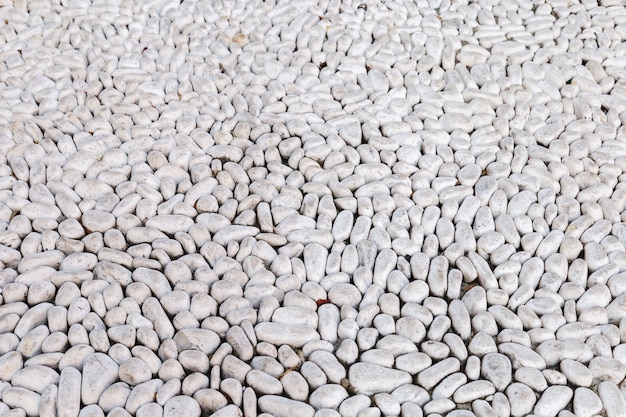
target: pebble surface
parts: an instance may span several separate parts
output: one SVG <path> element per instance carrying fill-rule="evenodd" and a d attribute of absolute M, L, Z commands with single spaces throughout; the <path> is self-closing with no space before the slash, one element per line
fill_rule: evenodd
<path fill-rule="evenodd" d="M 64 1 L 20 0 L 2 3 L 0 37 L 0 417 L 195 417 L 562 416 L 626 416 L 626 7 L 622 0 L 541 1 L 355 0 Z"/>

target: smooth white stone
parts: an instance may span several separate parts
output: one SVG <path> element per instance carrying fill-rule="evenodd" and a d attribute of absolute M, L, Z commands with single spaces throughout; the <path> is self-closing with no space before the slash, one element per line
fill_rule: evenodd
<path fill-rule="evenodd" d="M 304 417 L 313 417 L 315 413 L 314 408 L 305 403 L 274 395 L 263 395 L 258 400 L 258 406 L 261 412 L 268 413 L 277 417 L 289 417 L 297 415 Z"/>
<path fill-rule="evenodd" d="M 544 391 L 533 409 L 534 413 L 540 415 L 548 417 L 554 417 L 569 403 L 573 396 L 573 392 L 572 389 L 566 386 L 550 386 Z"/>
<path fill-rule="evenodd" d="M 531 388 L 521 383 L 516 382 L 508 386 L 506 390 L 506 395 L 510 404 L 510 411 L 512 416 L 517 417 L 527 416 L 533 409 L 537 400 L 535 394 Z"/>
<path fill-rule="evenodd" d="M 447 358 L 437 363 L 422 371 L 418 374 L 417 381 L 420 385 L 426 389 L 431 389 L 444 378 L 449 375 L 460 370 L 460 362 L 455 358 Z"/>
<path fill-rule="evenodd" d="M 320 387 L 311 393 L 308 402 L 316 409 L 326 408 L 337 409 L 339 406 L 349 395 L 345 388 L 340 385 L 334 384 L 329 384 Z"/>
<path fill-rule="evenodd" d="M 167 401 L 163 407 L 163 417 L 199 417 L 201 414 L 201 410 L 200 406 L 196 400 L 190 397 L 184 396 L 175 396 Z"/>
<path fill-rule="evenodd" d="M 489 353 L 482 358 L 481 375 L 489 381 L 493 383 L 497 390 L 502 391 L 508 386 L 512 378 L 512 369 L 510 360 L 504 355 L 497 353 Z"/>
<path fill-rule="evenodd" d="M 588 387 L 591 385 L 593 378 L 593 373 L 583 364 L 577 361 L 569 359 L 563 359 L 560 364 L 560 369 L 567 378 L 570 383 L 576 386 L 584 387 Z"/>
<path fill-rule="evenodd" d="M 124 382 L 132 386 L 140 384 L 149 381 L 152 377 L 152 372 L 147 364 L 142 360 L 138 358 L 130 358 L 119 365 L 119 379 Z"/>
<path fill-rule="evenodd" d="M 537 353 L 528 347 L 515 343 L 504 343 L 497 346 L 500 352 L 508 356 L 512 363 L 514 369 L 521 367 L 532 367 L 538 369 L 544 369 L 546 366 L 546 361 Z"/>
<path fill-rule="evenodd" d="M 402 371 L 383 367 L 378 365 L 365 363 L 357 363 L 350 367 L 348 374 L 348 378 L 352 386 L 357 394 L 371 395 L 380 392 L 390 392 L 401 385 L 411 382 L 411 377 L 409 373 Z"/>
<path fill-rule="evenodd" d="M 606 357 L 602 357 L 594 357 L 589 363 L 588 368 L 593 373 L 594 379 L 598 379 L 604 381 L 612 382 L 616 384 L 621 383 L 626 375 L 626 366 L 616 359 Z"/>
<path fill-rule="evenodd" d="M 295 347 L 299 347 L 313 340 L 319 340 L 320 338 L 319 334 L 312 328 L 300 325 L 274 323 L 270 322 L 264 322 L 256 325 L 254 329 L 258 340 L 278 345 L 286 344 Z"/>
<path fill-rule="evenodd" d="M 246 376 L 246 383 L 255 390 L 255 392 L 262 394 L 278 394 L 282 393 L 283 387 L 280 381 L 272 376 L 264 372 L 254 369 L 248 372 Z"/>
<path fill-rule="evenodd" d="M 146 221 L 145 225 L 170 235 L 180 231 L 187 232 L 193 224 L 193 219 L 182 215 L 170 214 L 160 214 L 150 218 Z"/>
<path fill-rule="evenodd" d="M 96 353 L 87 357 L 83 363 L 83 369 L 81 391 L 81 399 L 84 404 L 96 404 L 104 391 L 117 380 L 119 367 L 118 364 L 109 357 L 101 353 Z"/>
<path fill-rule="evenodd" d="M 80 411 L 81 395 L 81 374 L 78 369 L 71 367 L 66 367 L 61 371 L 58 390 L 57 403 L 57 415 L 60 417 L 77 417 Z"/>
<path fill-rule="evenodd" d="M 2 392 L 2 399 L 5 404 L 13 408 L 20 408 L 24 410 L 28 416 L 34 416 L 38 415 L 38 412 L 41 398 L 39 394 L 25 388 L 17 387 L 10 387 Z"/>
<path fill-rule="evenodd" d="M 603 408 L 602 402 L 598 395 L 589 389 L 580 387 L 575 390 L 573 404 L 573 410 L 576 415 L 590 417 L 601 412 Z"/>
<path fill-rule="evenodd" d="M 214 353 L 220 344 L 220 337 L 214 332 L 207 329 L 199 329 L 189 328 L 178 331 L 173 338 L 179 352 L 188 349 L 194 349 L 199 350 L 206 354 Z"/>

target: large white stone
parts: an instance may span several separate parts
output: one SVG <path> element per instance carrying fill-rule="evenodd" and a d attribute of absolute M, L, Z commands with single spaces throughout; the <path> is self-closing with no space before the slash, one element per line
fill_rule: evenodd
<path fill-rule="evenodd" d="M 400 386 L 406 384 L 411 383 L 412 379 L 411 375 L 407 372 L 389 368 L 370 363 L 356 363 L 350 367 L 348 374 L 348 378 L 351 385 L 355 392 L 359 394 L 372 395 L 376 393 L 389 393 Z"/>

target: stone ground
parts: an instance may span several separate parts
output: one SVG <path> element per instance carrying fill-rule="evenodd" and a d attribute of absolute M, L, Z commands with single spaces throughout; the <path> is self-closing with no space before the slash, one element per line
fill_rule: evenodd
<path fill-rule="evenodd" d="M 296 0 L 292 1 L 228 0 L 0 0 L 0 417 L 214 417 L 626 416 L 626 4 L 621 0 Z"/>

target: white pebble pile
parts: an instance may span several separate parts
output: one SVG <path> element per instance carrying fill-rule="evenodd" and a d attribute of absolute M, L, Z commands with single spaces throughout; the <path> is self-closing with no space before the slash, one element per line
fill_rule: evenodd
<path fill-rule="evenodd" d="M 411 417 L 626 416 L 626 4 L 619 0 L 0 0 L 0 417 Z"/>

